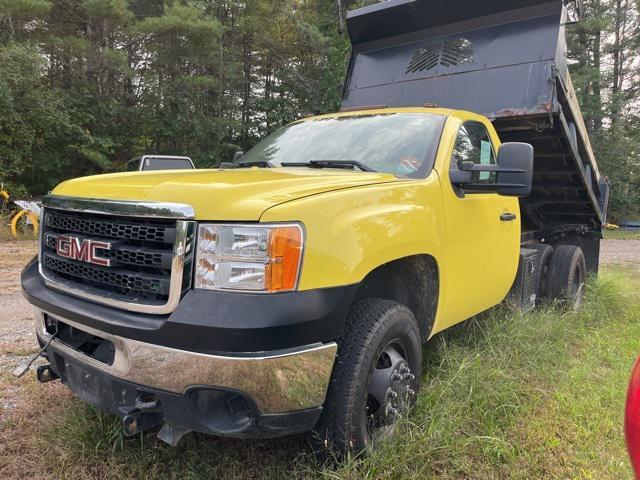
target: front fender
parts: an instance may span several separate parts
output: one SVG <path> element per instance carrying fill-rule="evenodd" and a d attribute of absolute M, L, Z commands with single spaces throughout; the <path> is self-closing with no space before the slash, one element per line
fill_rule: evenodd
<path fill-rule="evenodd" d="M 300 290 L 304 290 L 359 283 L 369 272 L 388 262 L 413 255 L 428 254 L 434 257 L 437 262 L 441 255 L 444 222 L 442 201 L 438 176 L 434 171 L 428 179 L 400 181 L 383 184 L 344 189 L 312 196 L 284 203 L 267 210 L 261 217 L 261 222 L 299 221 L 304 224 L 306 232 L 306 243 L 299 286 Z"/>

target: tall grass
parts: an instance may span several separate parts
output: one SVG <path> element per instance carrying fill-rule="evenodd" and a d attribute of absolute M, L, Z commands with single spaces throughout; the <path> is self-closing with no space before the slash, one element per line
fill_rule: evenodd
<path fill-rule="evenodd" d="M 588 284 L 586 301 L 581 313 L 566 312 L 554 304 L 523 316 L 500 307 L 436 336 L 425 346 L 422 388 L 416 408 L 400 424 L 397 435 L 366 456 L 347 459 L 339 466 L 323 467 L 315 463 L 303 436 L 265 441 L 239 441 L 189 434 L 175 450 L 160 443 L 151 432 L 128 440 L 122 436 L 118 420 L 74 400 L 51 416 L 31 438 L 32 447 L 42 450 L 42 476 L 74 478 L 291 478 L 371 479 L 404 478 L 485 479 L 581 478 L 612 479 L 630 478 L 622 436 L 622 415 L 627 376 L 636 353 L 640 351 L 640 299 L 637 294 L 640 278 L 630 270 L 609 270 Z"/>
<path fill-rule="evenodd" d="M 587 300 L 581 313 L 565 312 L 556 304 L 524 316 L 514 315 L 500 308 L 440 335 L 427 347 L 424 383 L 419 403 L 405 427 L 405 433 L 392 441 L 387 448 L 342 469 L 341 476 L 351 476 L 358 472 L 375 472 L 384 477 L 411 475 L 426 478 L 560 478 L 581 477 L 580 472 L 593 468 L 602 474 L 592 478 L 622 478 L 629 475 L 621 434 L 621 414 L 627 375 L 635 355 L 640 349 L 638 297 L 628 273 L 608 273 L 589 283 Z M 569 442 L 566 436 L 580 433 L 586 438 L 585 446 Z M 604 413 L 602 417 L 590 416 L 588 424 L 579 413 L 588 411 Z M 579 457 L 584 454 L 589 458 L 597 453 L 601 457 L 592 466 Z M 616 378 L 600 378 L 601 369 L 616 371 Z M 607 464 L 614 462 L 620 467 L 613 471 L 601 464 L 609 456 Z M 627 338 L 626 348 L 620 348 L 627 330 L 636 334 Z M 602 450 L 600 443 L 615 444 L 615 449 Z M 565 458 L 566 465 L 558 468 L 558 456 Z M 612 358 L 607 358 L 612 351 L 616 351 L 615 366 Z M 566 409 L 565 416 L 558 410 L 559 406 Z M 584 450 L 577 456 L 576 447 Z"/>

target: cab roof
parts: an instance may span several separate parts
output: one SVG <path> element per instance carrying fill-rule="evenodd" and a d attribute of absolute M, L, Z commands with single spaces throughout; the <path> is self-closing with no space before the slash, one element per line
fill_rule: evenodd
<path fill-rule="evenodd" d="M 389 108 L 376 106 L 369 108 L 363 107 L 362 109 L 354 110 L 342 111 L 303 118 L 301 121 L 306 121 L 330 118 L 361 116 L 386 114 L 403 113 L 420 113 L 445 116 L 446 117 L 450 116 L 457 110 L 445 108 L 419 107 L 395 107 Z"/>

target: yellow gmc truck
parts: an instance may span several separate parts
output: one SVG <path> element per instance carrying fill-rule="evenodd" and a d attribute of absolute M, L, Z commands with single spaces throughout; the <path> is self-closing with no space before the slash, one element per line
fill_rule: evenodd
<path fill-rule="evenodd" d="M 361 450 L 390 432 L 415 399 L 420 386 L 423 344 L 439 332 L 507 300 L 524 312 L 552 298 L 578 308 L 586 275 L 597 273 L 599 246 L 608 196 L 608 184 L 598 171 L 566 67 L 564 33 L 568 7 L 560 0 L 491 1 L 450 0 L 443 11 L 441 2 L 393 0 L 350 12 L 348 20 L 352 49 L 341 112 L 303 119 L 273 133 L 239 158 L 219 169 L 122 173 L 67 180 L 44 199 L 39 254 L 22 272 L 22 290 L 34 309 L 38 340 L 49 363 L 36 370 L 40 382 L 60 379 L 82 399 L 121 417 L 127 436 L 159 426 L 159 437 L 174 446 L 190 430 L 238 438 L 266 438 L 312 431 L 318 449 Z"/>

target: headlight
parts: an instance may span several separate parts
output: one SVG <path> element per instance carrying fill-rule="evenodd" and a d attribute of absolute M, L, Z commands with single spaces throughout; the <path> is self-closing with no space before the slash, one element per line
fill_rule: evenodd
<path fill-rule="evenodd" d="M 297 284 L 303 249 L 303 234 L 301 226 L 297 224 L 277 225 L 240 225 L 200 224 L 198 230 L 195 287 L 200 289 L 261 291 L 270 292 L 294 290 Z"/>

